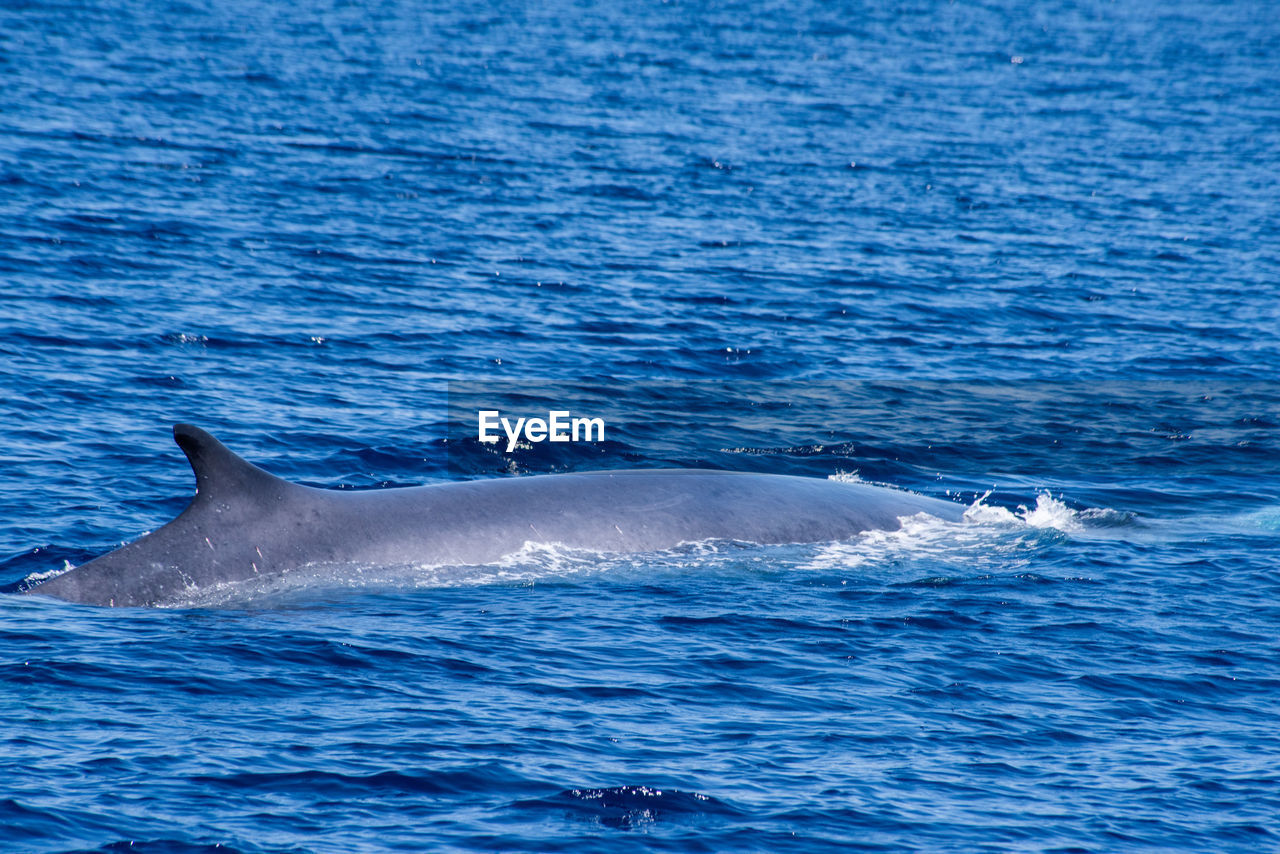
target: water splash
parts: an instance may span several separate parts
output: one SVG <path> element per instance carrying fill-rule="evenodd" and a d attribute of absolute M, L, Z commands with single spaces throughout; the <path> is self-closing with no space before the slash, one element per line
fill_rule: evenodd
<path fill-rule="evenodd" d="M 1047 492 L 1037 494 L 1034 506 L 1019 505 L 1015 511 L 996 505 L 989 505 L 984 502 L 992 493 L 988 491 L 974 502 L 964 513 L 965 522 L 983 525 L 1023 527 L 1053 529 L 1067 533 L 1076 533 L 1085 530 L 1082 513 L 1071 508 L 1059 498 L 1055 498 Z"/>

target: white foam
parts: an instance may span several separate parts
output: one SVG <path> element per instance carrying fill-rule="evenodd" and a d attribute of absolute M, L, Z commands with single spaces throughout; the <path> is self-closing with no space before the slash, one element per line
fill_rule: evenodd
<path fill-rule="evenodd" d="M 1014 509 L 986 503 L 990 492 L 978 498 L 966 509 L 960 522 L 952 522 L 922 513 L 902 518 L 899 529 L 867 531 L 850 540 L 818 546 L 808 559 L 798 567 L 807 570 L 823 570 L 925 563 L 965 567 L 968 572 L 997 560 L 1005 571 L 1022 563 L 1030 564 L 1033 550 L 1043 547 L 1043 537 L 1027 537 L 1037 531 L 1054 531 L 1075 536 L 1091 536 L 1093 523 L 1114 524 L 1116 519 L 1128 519 L 1127 514 L 1105 509 L 1073 510 L 1061 498 L 1044 491 L 1037 495 L 1034 506 L 1020 505 Z"/>
<path fill-rule="evenodd" d="M 61 575 L 70 570 L 75 568 L 69 561 L 64 560 L 63 566 L 45 571 L 41 572 L 34 572 L 30 574 L 23 579 L 23 583 L 27 589 Z"/>
<path fill-rule="evenodd" d="M 1085 527 L 1081 520 L 1081 514 L 1067 506 L 1060 498 L 1055 498 L 1047 492 L 1037 494 L 1035 506 L 1031 508 L 1020 504 L 1015 512 L 1000 506 L 986 505 L 985 500 L 991 495 L 989 491 L 976 500 L 964 513 L 964 519 L 971 523 L 999 526 L 1021 526 L 1045 529 L 1054 529 L 1068 533 L 1081 532 Z"/>
<path fill-rule="evenodd" d="M 947 521 L 923 513 L 901 519 L 901 527 L 895 530 L 875 530 L 864 532 L 853 539 L 816 546 L 811 556 L 797 568 L 804 570 L 825 570 L 889 564 L 924 558 L 954 559 L 962 552 L 989 538 L 982 536 L 979 526 L 972 523 Z"/>
<path fill-rule="evenodd" d="M 847 472 L 838 472 L 828 476 L 828 480 L 839 483 L 859 484 L 876 486 L 888 489 L 897 492 L 909 494 L 914 494 L 893 484 L 882 482 L 868 480 L 860 476 L 857 471 Z"/>

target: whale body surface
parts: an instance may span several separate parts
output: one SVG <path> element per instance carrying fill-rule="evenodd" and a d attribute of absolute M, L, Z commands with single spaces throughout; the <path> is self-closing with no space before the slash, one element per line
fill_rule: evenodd
<path fill-rule="evenodd" d="M 682 469 L 625 470 L 525 476 L 412 487 L 351 491 L 309 487 L 283 480 L 242 459 L 201 428 L 180 423 L 173 436 L 190 461 L 196 477 L 196 497 L 175 520 L 129 544 L 36 585 L 27 592 L 83 603 L 110 606 L 158 606 L 185 602 L 203 588 L 320 565 L 476 565 L 496 562 L 533 542 L 611 553 L 655 551 L 702 540 L 732 540 L 763 544 L 810 543 L 843 540 L 867 530 L 899 528 L 902 518 L 922 513 L 958 521 L 963 511 L 957 504 L 872 485 L 793 476 Z"/>

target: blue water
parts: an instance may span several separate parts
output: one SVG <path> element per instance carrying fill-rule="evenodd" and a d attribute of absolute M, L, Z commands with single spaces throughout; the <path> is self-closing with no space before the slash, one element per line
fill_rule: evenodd
<path fill-rule="evenodd" d="M 498 566 L 349 574 L 168 609 L 101 609 L 18 595 L 0 595 L 0 833 L 5 851 L 287 852 L 418 851 L 1280 850 L 1280 170 L 1280 21 L 1270 3 L 923 2 L 884 9 L 812 2 L 407 3 L 74 1 L 0 4 L 0 583 L 8 586 L 89 559 L 172 519 L 194 487 L 168 426 L 195 421 L 271 472 L 317 486 L 363 488 L 574 469 L 686 465 L 863 478 L 970 506 L 965 524 L 914 518 L 900 531 L 805 547 L 702 542 L 652 556 L 590 555 L 537 545 Z M 607 442 L 589 449 L 528 449 L 509 459 L 451 436 L 450 401 L 545 408 L 566 400 L 617 416 Z"/>

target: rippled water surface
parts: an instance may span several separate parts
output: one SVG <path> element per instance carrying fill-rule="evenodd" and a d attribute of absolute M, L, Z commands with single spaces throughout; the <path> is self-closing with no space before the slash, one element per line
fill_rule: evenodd
<path fill-rule="evenodd" d="M 0 3 L 0 585 L 0 828 L 10 851 L 284 852 L 417 851 L 1277 850 L 1280 806 L 1280 443 L 1280 25 L 1269 3 L 922 3 L 885 9 L 826 3 L 200 3 Z M 194 421 L 270 472 L 311 485 L 353 489 L 596 468 L 697 466 L 869 480 L 967 506 L 964 523 L 912 517 L 899 530 L 804 546 L 702 541 L 651 555 L 594 554 L 541 543 L 488 567 L 342 567 L 304 577 L 202 592 L 176 609 L 100 609 L 17 593 L 33 579 L 92 558 L 172 519 L 191 498 L 192 476 L 168 429 Z M 609 415 L 608 441 L 587 447 L 532 446 L 507 457 L 471 439 L 458 415 L 488 405 L 536 412 L 562 405 Z"/>

